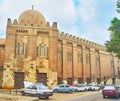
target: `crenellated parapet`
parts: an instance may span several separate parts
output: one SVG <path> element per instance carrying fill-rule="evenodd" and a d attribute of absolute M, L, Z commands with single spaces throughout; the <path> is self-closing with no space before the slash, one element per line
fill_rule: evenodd
<path fill-rule="evenodd" d="M 11 25 L 12 23 L 11 19 L 9 18 L 8 17 L 7 24 L 7 25 Z"/>
<path fill-rule="evenodd" d="M 93 47 L 104 50 L 106 50 L 106 47 L 97 43 L 92 42 L 88 40 L 74 36 L 71 35 L 67 33 L 61 32 L 62 33 L 58 33 L 58 40 L 59 38 L 63 40 L 63 39 L 68 40 L 72 42 L 77 42 L 75 43 L 81 44 L 86 46 Z"/>
<path fill-rule="evenodd" d="M 14 19 L 13 23 L 12 20 L 9 18 L 8 17 L 7 24 L 8 26 L 17 25 L 18 25 L 18 23 L 17 19 Z"/>
<path fill-rule="evenodd" d="M 46 24 L 47 29 L 48 28 L 50 28 L 50 25 L 48 21 Z"/>
<path fill-rule="evenodd" d="M 53 22 L 52 27 L 50 28 L 57 29 L 57 22 Z"/>
<path fill-rule="evenodd" d="M 49 23 L 50 22 L 46 22 L 44 26 L 43 24 L 35 25 L 27 23 L 23 25 L 24 24 L 18 23 L 20 22 L 16 19 L 14 19 L 13 23 L 12 21 L 9 17 L 7 21 L 7 26 L 10 26 L 19 27 L 19 29 L 23 28 L 21 29 L 25 28 L 29 28 L 27 27 L 32 28 L 36 28 L 37 29 L 41 28 L 52 29 L 57 30 L 57 22 L 53 22 L 51 26 Z M 26 31 L 25 30 L 25 32 L 26 32 Z"/>
<path fill-rule="evenodd" d="M 58 30 L 56 29 L 58 29 L 57 26 L 57 22 L 53 22 L 51 26 L 48 21 L 45 25 L 45 28 L 52 29 Z"/>
<path fill-rule="evenodd" d="M 14 25 L 18 25 L 17 19 L 14 19 L 13 23 Z"/>

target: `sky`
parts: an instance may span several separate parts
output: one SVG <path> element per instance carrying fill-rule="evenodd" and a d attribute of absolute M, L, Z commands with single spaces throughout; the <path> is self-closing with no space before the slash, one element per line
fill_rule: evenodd
<path fill-rule="evenodd" d="M 109 40 L 110 38 L 110 31 L 108 31 L 108 29 L 111 24 L 112 19 L 115 17 L 120 18 L 120 13 L 119 15 L 116 11 L 117 8 L 116 7 L 117 0 L 0 0 L 0 38 L 5 38 L 6 36 L 7 20 L 9 17 L 13 21 L 14 19 L 18 19 L 18 18 L 23 11 L 30 9 L 32 9 L 32 5 L 34 5 L 34 9 L 38 11 L 43 14 L 47 22 L 48 21 L 51 26 L 53 22 L 57 22 L 58 28 L 59 31 L 62 32 L 67 33 L 70 35 L 71 35 L 85 39 L 99 44 L 104 45 L 105 41 Z"/>

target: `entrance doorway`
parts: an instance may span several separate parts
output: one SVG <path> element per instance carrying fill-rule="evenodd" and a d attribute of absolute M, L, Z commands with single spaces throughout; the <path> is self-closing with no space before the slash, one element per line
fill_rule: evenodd
<path fill-rule="evenodd" d="M 63 82 L 62 83 L 62 78 L 58 78 L 58 84 L 62 84 Z"/>
<path fill-rule="evenodd" d="M 22 72 L 14 72 L 15 74 L 14 87 L 14 88 L 19 89 L 24 87 L 24 73 Z"/>
<path fill-rule="evenodd" d="M 42 84 L 47 85 L 47 73 L 37 73 L 37 83 L 44 83 Z"/>
<path fill-rule="evenodd" d="M 73 81 L 73 79 L 71 78 L 67 78 L 67 84 L 72 85 Z"/>
<path fill-rule="evenodd" d="M 91 79 L 89 78 L 87 78 L 87 84 L 91 83 Z"/>
<path fill-rule="evenodd" d="M 81 84 L 83 83 L 83 78 L 78 78 L 78 83 Z"/>

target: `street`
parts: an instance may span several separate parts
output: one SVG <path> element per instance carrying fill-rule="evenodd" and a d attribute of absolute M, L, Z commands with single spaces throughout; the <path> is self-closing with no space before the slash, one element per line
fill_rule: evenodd
<path fill-rule="evenodd" d="M 53 96 L 49 97 L 49 99 L 38 99 L 37 97 L 27 96 L 28 95 L 24 96 L 20 96 L 22 95 L 19 93 L 16 95 L 12 93 L 13 94 L 0 94 L 0 101 L 120 101 L 120 99 L 110 98 L 103 98 L 101 92 L 102 91 L 89 91 L 87 92 L 75 92 L 71 94 L 67 93 L 54 93 Z"/>
<path fill-rule="evenodd" d="M 100 93 L 102 92 L 96 92 L 96 93 L 85 95 L 79 97 L 71 100 L 66 100 L 69 101 L 120 101 L 120 99 L 112 98 L 103 98 L 102 94 Z"/>

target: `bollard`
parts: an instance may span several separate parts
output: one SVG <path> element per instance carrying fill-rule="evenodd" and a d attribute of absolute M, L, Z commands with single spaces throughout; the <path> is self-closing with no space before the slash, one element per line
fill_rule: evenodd
<path fill-rule="evenodd" d="M 11 94 L 11 87 L 9 90 L 9 94 Z"/>
<path fill-rule="evenodd" d="M 16 90 L 16 96 L 17 94 L 17 88 Z"/>

